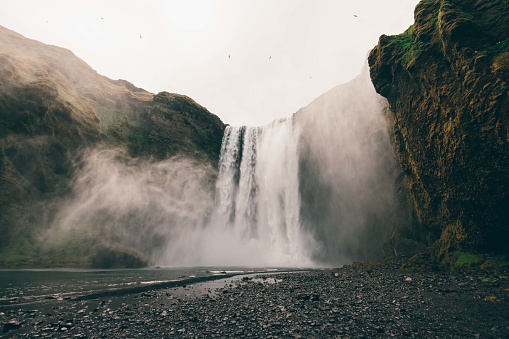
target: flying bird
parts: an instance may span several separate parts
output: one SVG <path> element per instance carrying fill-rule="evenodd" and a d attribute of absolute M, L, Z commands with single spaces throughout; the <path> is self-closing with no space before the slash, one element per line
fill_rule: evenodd
<path fill-rule="evenodd" d="M 140 34 L 140 39 L 142 39 L 142 36 Z"/>
<path fill-rule="evenodd" d="M 355 13 L 354 16 L 355 17 L 357 18 L 358 17 Z"/>
<path fill-rule="evenodd" d="M 269 56 L 269 61 L 271 58 L 271 56 Z"/>
<path fill-rule="evenodd" d="M 229 60 L 230 58 L 230 53 L 228 56 Z"/>

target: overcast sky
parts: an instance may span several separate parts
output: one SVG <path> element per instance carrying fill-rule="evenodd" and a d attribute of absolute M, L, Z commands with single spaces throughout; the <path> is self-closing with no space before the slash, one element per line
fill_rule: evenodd
<path fill-rule="evenodd" d="M 288 116 L 334 86 L 347 82 L 359 73 L 364 63 L 368 50 L 376 44 L 380 35 L 401 33 L 413 23 L 413 11 L 419 0 L 154 0 L 150 1 L 110 0 L 0 0 L 0 24 L 30 38 L 69 49 L 100 73 L 114 79 L 125 79 L 153 93 L 168 91 L 187 95 L 217 115 L 226 123 L 234 125 L 264 125 L 276 118 Z"/>

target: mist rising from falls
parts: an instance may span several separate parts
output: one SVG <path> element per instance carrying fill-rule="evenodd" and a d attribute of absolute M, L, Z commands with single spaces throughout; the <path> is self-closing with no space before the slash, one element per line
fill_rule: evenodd
<path fill-rule="evenodd" d="M 383 257 L 383 243 L 388 241 L 395 224 L 402 219 L 403 212 L 397 198 L 396 181 L 399 171 L 395 162 L 394 152 L 390 140 L 385 113 L 387 101 L 376 93 L 370 80 L 368 67 L 366 65 L 363 72 L 350 82 L 332 89 L 295 114 L 295 119 L 301 128 L 299 153 L 300 163 L 301 223 L 303 228 L 310 231 L 318 245 L 311 257 L 317 262 L 334 264 Z"/>

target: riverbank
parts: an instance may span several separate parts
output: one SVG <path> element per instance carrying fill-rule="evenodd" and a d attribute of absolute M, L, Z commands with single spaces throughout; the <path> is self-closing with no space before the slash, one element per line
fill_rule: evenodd
<path fill-rule="evenodd" d="M 140 337 L 250 337 L 257 338 L 280 337 L 312 338 L 323 337 L 411 337 L 500 338 L 509 337 L 509 280 L 506 276 L 486 275 L 461 272 L 434 272 L 410 273 L 399 269 L 401 260 L 386 260 L 380 262 L 349 265 L 338 269 L 292 273 L 240 276 L 192 285 L 89 300 L 50 300 L 43 305 L 0 310 L 0 317 L 5 337 L 135 338 Z"/>

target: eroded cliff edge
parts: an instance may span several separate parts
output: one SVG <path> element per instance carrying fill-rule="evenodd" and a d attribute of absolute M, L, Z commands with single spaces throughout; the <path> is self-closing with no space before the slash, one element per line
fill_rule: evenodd
<path fill-rule="evenodd" d="M 423 0 L 415 8 L 415 24 L 402 34 L 394 36 L 381 36 L 378 44 L 368 56 L 372 81 L 378 93 L 387 98 L 390 106 L 394 148 L 400 164 L 412 217 L 408 224 L 399 226 L 395 235 L 400 243 L 416 241 L 423 242 L 439 260 L 449 259 L 460 251 L 509 253 L 509 158 L 508 103 L 509 55 L 509 2 L 502 0 Z"/>
<path fill-rule="evenodd" d="M 104 266 L 119 264 L 107 261 L 114 257 L 121 258 L 126 266 L 140 265 L 131 247 L 110 247 L 110 243 L 100 243 L 104 233 L 87 238 L 74 236 L 61 242 L 76 241 L 57 248 L 45 249 L 38 244 L 62 203 L 58 198 L 72 195 L 78 173 L 87 165 L 83 158 L 93 149 L 117 149 L 115 163 L 138 164 L 183 156 L 197 166 L 204 166 L 213 183 L 225 126 L 219 118 L 186 96 L 164 92 L 154 95 L 123 80 L 112 80 L 99 74 L 68 50 L 31 40 L 0 26 L 0 266 L 89 266 L 93 260 L 108 262 Z M 110 253 L 110 259 L 104 259 L 104 253 Z M 143 229 L 136 232 L 143 238 Z M 89 227 L 98 225 L 95 221 Z"/>

